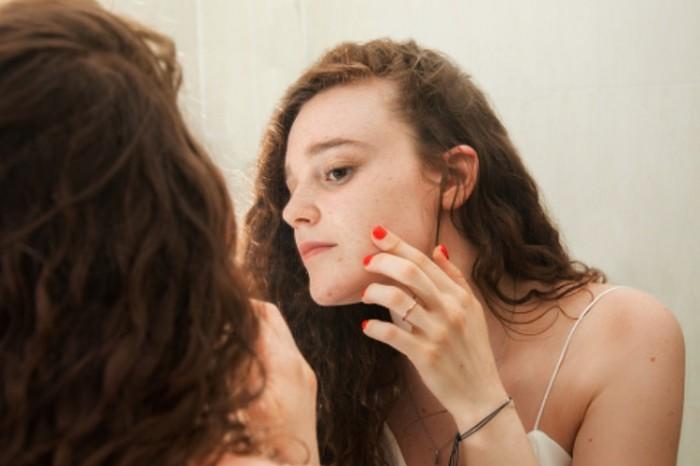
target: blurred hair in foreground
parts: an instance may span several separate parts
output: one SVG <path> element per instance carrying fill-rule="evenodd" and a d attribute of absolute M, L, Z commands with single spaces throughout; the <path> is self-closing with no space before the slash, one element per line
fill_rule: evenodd
<path fill-rule="evenodd" d="M 173 43 L 161 35 L 113 15 L 91 1 L 33 0 L 2 3 L 0 12 L 0 465 L 161 465 L 210 464 L 224 452 L 250 453 L 255 445 L 236 412 L 248 406 L 261 389 L 240 384 L 259 363 L 252 350 L 259 331 L 245 287 L 233 263 L 236 233 L 233 209 L 221 175 L 188 130 L 175 102 L 181 78 Z"/>

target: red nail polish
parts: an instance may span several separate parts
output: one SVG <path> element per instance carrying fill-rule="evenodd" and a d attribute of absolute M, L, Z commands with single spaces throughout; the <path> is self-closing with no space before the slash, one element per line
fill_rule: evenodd
<path fill-rule="evenodd" d="M 449 259 L 449 255 L 447 249 L 444 245 L 440 244 L 439 247 L 442 253 L 445 257 L 445 258 Z"/>
<path fill-rule="evenodd" d="M 368 320 L 363 320 L 361 324 L 362 328 L 362 330 L 365 330 L 368 324 Z"/>
<path fill-rule="evenodd" d="M 381 240 L 382 239 L 387 235 L 387 231 L 382 227 L 380 226 L 376 226 L 372 232 L 373 236 L 377 239 Z"/>
<path fill-rule="evenodd" d="M 371 261 L 373 255 L 371 254 L 367 256 L 363 259 L 363 262 L 364 266 L 368 266 Z"/>

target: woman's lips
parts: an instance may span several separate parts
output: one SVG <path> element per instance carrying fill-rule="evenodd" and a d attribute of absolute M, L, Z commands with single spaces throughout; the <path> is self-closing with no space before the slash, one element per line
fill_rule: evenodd
<path fill-rule="evenodd" d="M 303 260 L 307 260 L 311 257 L 324 252 L 337 245 L 330 243 L 309 241 L 299 244 L 298 248 L 301 256 Z"/>

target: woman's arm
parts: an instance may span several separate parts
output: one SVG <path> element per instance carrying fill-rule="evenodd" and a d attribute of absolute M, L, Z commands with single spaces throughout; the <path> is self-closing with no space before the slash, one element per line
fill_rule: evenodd
<path fill-rule="evenodd" d="M 390 345 L 407 356 L 419 372 L 425 384 L 452 415 L 461 433 L 468 430 L 502 403 L 507 396 L 497 370 L 490 344 L 483 310 L 461 273 L 437 247 L 431 259 L 390 233 L 374 240 L 381 252 L 365 264 L 369 272 L 382 274 L 396 281 L 400 286 L 373 284 L 366 289 L 362 301 L 386 306 L 398 319 L 405 318 L 412 326 L 409 331 L 391 323 L 374 320 L 367 324 L 364 331 L 369 336 Z M 635 291 L 628 291 L 624 308 L 605 314 L 612 321 L 603 323 L 598 341 L 588 342 L 591 347 L 590 357 L 597 357 L 603 368 L 598 392 L 590 404 L 577 438 L 573 453 L 573 464 L 590 466 L 614 464 L 618 466 L 647 464 L 675 465 L 682 408 L 684 376 L 684 352 L 682 334 L 673 316 L 652 298 Z M 481 466 L 512 464 L 523 466 L 538 464 L 531 446 L 512 403 L 480 430 L 460 444 L 460 464 L 477 464 Z"/>
<path fill-rule="evenodd" d="M 320 464 L 316 428 L 316 412 L 317 382 L 315 374 L 300 352 L 286 323 L 279 310 L 271 303 L 255 301 L 255 308 L 261 323 L 260 339 L 256 349 L 265 370 L 265 384 L 261 395 L 248 410 L 249 427 L 254 431 L 260 432 L 261 441 L 266 442 L 265 447 L 275 452 L 275 457 L 280 464 L 291 464 L 315 466 Z"/>
<path fill-rule="evenodd" d="M 460 432 L 467 431 L 504 402 L 507 396 L 499 375 L 491 347 L 483 309 L 462 274 L 448 259 L 443 249 L 436 248 L 431 259 L 385 229 L 374 229 L 373 242 L 382 251 L 364 262 L 367 271 L 389 277 L 400 286 L 373 283 L 363 293 L 363 302 L 382 305 L 393 313 L 396 321 L 404 320 L 410 324 L 410 331 L 385 321 L 373 320 L 364 325 L 365 335 L 390 345 L 408 357 L 417 370 L 425 384 L 453 417 Z M 537 462 L 526 434 L 516 412 L 511 403 L 475 434 L 461 442 L 459 446 L 459 465 L 474 464 L 481 466 L 503 465 L 536 466 Z"/>
<path fill-rule="evenodd" d="M 679 324 L 670 311 L 652 297 L 636 290 L 626 290 L 616 297 L 617 306 L 608 312 L 596 314 L 597 326 L 601 328 L 591 345 L 591 356 L 605 362 L 599 391 L 594 397 L 588 408 L 574 445 L 573 465 L 668 466 L 675 465 L 679 440 L 683 406 L 685 362 L 684 340 Z"/>

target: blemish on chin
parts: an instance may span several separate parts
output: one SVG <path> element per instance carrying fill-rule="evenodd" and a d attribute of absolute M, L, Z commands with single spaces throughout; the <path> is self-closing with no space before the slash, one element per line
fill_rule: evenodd
<path fill-rule="evenodd" d="M 316 304 L 323 306 L 334 306 L 337 298 L 335 295 L 334 290 L 319 290 L 314 292 L 313 287 L 311 294 L 312 298 Z"/>
<path fill-rule="evenodd" d="M 656 357 L 651 357 L 650 359 L 650 363 L 651 361 L 652 363 L 656 361 Z"/>

